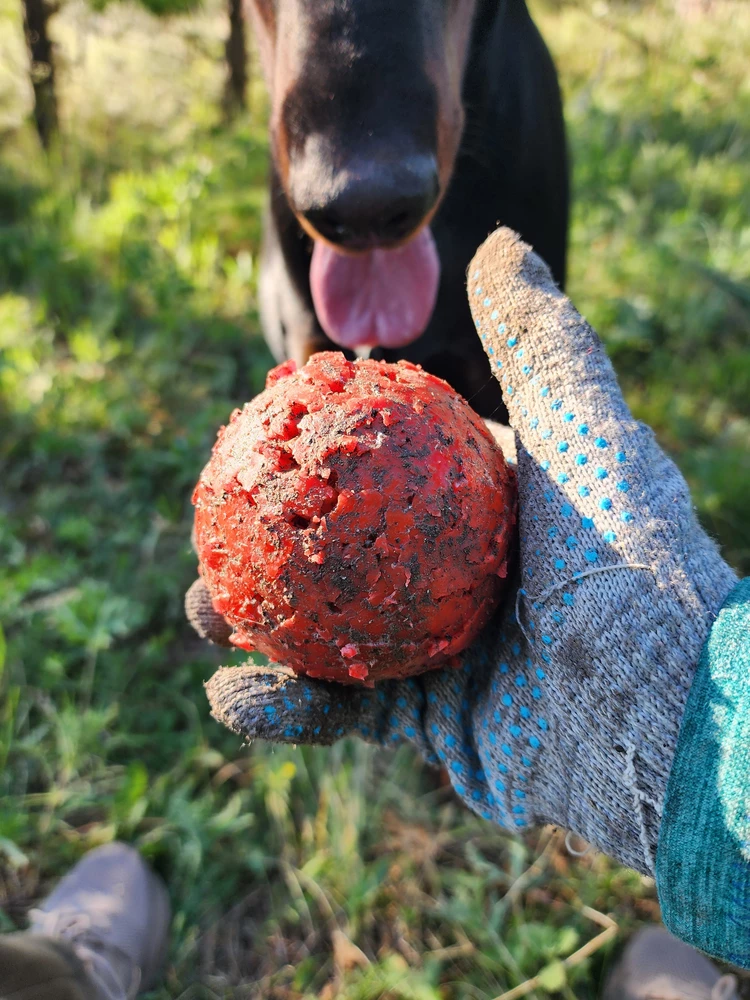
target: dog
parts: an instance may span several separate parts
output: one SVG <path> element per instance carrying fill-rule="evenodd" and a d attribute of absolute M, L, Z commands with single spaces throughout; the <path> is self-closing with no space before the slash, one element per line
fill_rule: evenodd
<path fill-rule="evenodd" d="M 502 397 L 475 332 L 466 296 L 466 268 L 477 247 L 499 222 L 514 229 L 545 259 L 560 287 L 564 285 L 569 205 L 568 158 L 560 92 L 553 61 L 522 0 L 248 0 L 270 99 L 270 203 L 265 223 L 259 282 L 260 323 L 277 362 L 291 358 L 301 365 L 316 351 L 343 349 L 350 358 L 364 353 L 390 361 L 406 358 L 447 381 L 483 416 L 504 419 Z"/>

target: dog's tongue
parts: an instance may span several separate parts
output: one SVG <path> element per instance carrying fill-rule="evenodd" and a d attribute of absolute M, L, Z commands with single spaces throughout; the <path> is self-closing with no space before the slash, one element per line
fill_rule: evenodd
<path fill-rule="evenodd" d="M 421 335 L 428 323 L 436 300 L 440 270 L 438 254 L 431 232 L 426 226 L 407 244 L 395 250 L 376 249 L 357 256 L 344 255 L 315 240 L 310 275 L 312 295 L 317 316 L 328 337 L 342 347 L 351 348 L 370 346 L 393 348 L 405 346 Z"/>

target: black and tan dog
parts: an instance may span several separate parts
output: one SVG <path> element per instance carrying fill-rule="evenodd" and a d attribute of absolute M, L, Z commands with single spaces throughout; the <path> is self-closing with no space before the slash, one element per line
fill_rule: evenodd
<path fill-rule="evenodd" d="M 476 248 L 499 222 L 516 229 L 546 260 L 560 285 L 564 281 L 568 214 L 568 171 L 561 101 L 554 65 L 523 0 L 250 0 L 271 102 L 271 199 L 260 278 L 261 317 L 267 339 L 278 360 L 292 357 L 300 364 L 319 349 L 363 350 L 390 360 L 406 357 L 451 382 L 483 416 L 502 412 L 500 395 L 473 328 L 465 292 L 465 270 Z"/>

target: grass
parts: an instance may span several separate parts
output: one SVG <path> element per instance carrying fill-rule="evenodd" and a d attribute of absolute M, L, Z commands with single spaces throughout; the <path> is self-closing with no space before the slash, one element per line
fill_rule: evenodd
<path fill-rule="evenodd" d="M 253 89 L 253 115 L 227 130 L 217 122 L 221 22 L 212 8 L 163 28 L 122 7 L 98 19 L 71 3 L 57 19 L 66 143 L 45 162 L 23 120 L 28 110 L 16 0 L 0 0 L 0 126 L 5 136 L 0 166 L 0 636 L 0 930 L 22 926 L 25 910 L 86 849 L 117 836 L 136 843 L 169 882 L 175 913 L 170 966 L 156 997 L 357 1000 L 490 1000 L 546 968 L 544 993 L 594 998 L 614 952 L 609 946 L 566 974 L 558 961 L 598 932 L 580 907 L 613 914 L 624 936 L 639 921 L 659 918 L 651 884 L 599 857 L 572 858 L 549 829 L 515 841 L 466 813 L 405 748 L 394 757 L 350 742 L 327 751 L 255 745 L 249 752 L 210 719 L 200 685 L 220 661 L 189 634 L 180 597 L 193 578 L 189 494 L 220 422 L 259 388 L 270 360 L 259 334 L 254 291 L 266 157 L 262 91 Z M 703 21 L 682 22 L 660 8 L 564 6 L 537 11 L 563 77 L 576 171 L 570 294 L 603 335 L 635 413 L 650 423 L 690 480 L 699 514 L 739 572 L 750 573 L 750 123 L 750 11 L 728 2 Z"/>

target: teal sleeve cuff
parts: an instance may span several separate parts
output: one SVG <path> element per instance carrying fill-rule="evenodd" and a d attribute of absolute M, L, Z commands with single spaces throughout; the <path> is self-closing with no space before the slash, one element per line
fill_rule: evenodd
<path fill-rule="evenodd" d="M 689 695 L 667 788 L 656 859 L 656 880 L 663 921 L 673 934 L 699 949 L 741 968 L 750 968 L 750 579 L 745 579 L 732 591 L 722 608 L 707 639 Z"/>

